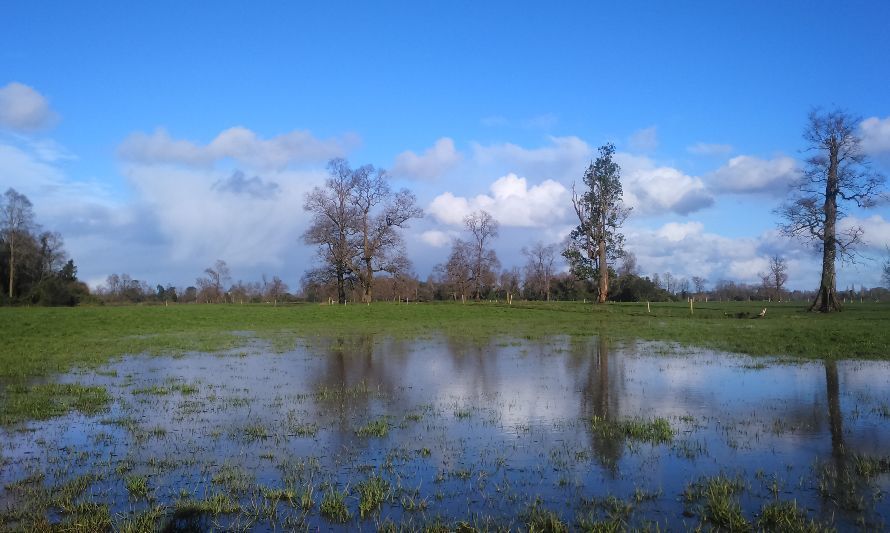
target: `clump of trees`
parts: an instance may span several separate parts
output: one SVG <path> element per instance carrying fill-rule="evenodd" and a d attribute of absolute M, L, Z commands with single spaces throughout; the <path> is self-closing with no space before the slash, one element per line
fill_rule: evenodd
<path fill-rule="evenodd" d="M 5 304 L 74 305 L 89 296 L 89 288 L 77 279 L 77 269 L 73 260 L 69 259 L 65 251 L 62 237 L 58 232 L 45 231 L 36 223 L 32 204 L 28 198 L 10 187 L 0 199 L 0 276 L 6 282 L 1 300 Z"/>
<path fill-rule="evenodd" d="M 312 214 L 312 222 L 303 235 L 304 242 L 316 246 L 320 266 L 307 275 L 307 282 L 319 287 L 329 281 L 336 283 L 337 301 L 346 304 L 349 286 L 357 280 L 362 292 L 362 301 L 369 304 L 372 300 L 375 274 L 383 272 L 396 276 L 411 270 L 410 262 L 405 255 L 399 230 L 406 227 L 409 219 L 423 217 L 422 210 L 417 207 L 415 195 L 406 189 L 394 192 L 390 188 L 386 171 L 367 164 L 353 170 L 346 160 L 337 158 L 328 163 L 329 176 L 323 187 L 315 187 L 305 198 L 304 209 Z"/>
<path fill-rule="evenodd" d="M 480 210 L 465 216 L 463 225 L 470 236 L 470 241 L 459 238 L 453 239 L 450 253 L 446 262 L 435 267 L 434 271 L 451 299 L 465 301 L 469 295 L 478 300 L 491 297 L 497 289 L 500 262 L 491 244 L 498 234 L 499 224 L 490 213 Z"/>

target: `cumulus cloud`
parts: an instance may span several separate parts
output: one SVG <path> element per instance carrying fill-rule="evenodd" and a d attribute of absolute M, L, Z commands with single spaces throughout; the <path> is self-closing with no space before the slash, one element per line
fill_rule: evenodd
<path fill-rule="evenodd" d="M 49 103 L 45 97 L 29 86 L 16 82 L 12 82 L 0 88 L 0 126 L 16 131 L 28 132 L 42 129 L 51 125 L 57 118 L 57 114 L 50 108 Z"/>
<path fill-rule="evenodd" d="M 419 155 L 410 150 L 403 152 L 396 157 L 392 171 L 394 175 L 404 177 L 423 180 L 434 180 L 452 168 L 461 161 L 462 156 L 455 148 L 453 140 L 446 137 L 437 140 L 433 146 Z"/>
<path fill-rule="evenodd" d="M 862 121 L 860 125 L 860 132 L 862 139 L 862 147 L 867 153 L 874 154 L 890 155 L 890 116 L 883 119 L 876 117 L 871 117 Z"/>
<path fill-rule="evenodd" d="M 522 175 L 553 179 L 577 179 L 590 160 L 593 150 L 584 140 L 574 136 L 549 138 L 550 145 L 537 148 L 526 148 L 510 143 L 484 145 L 477 143 L 472 144 L 473 162 L 483 168 L 488 167 L 500 173 L 511 172 Z"/>
<path fill-rule="evenodd" d="M 706 143 L 700 142 L 687 147 L 688 152 L 696 155 L 707 156 L 723 156 L 733 152 L 733 146 L 728 144 Z"/>
<path fill-rule="evenodd" d="M 697 220 L 683 223 L 671 222 L 656 228 L 630 227 L 626 232 L 628 247 L 636 256 L 640 266 L 645 274 L 670 272 L 679 277 L 701 276 L 710 280 L 711 285 L 722 278 L 751 283 L 759 283 L 758 273 L 766 270 L 769 253 L 766 248 L 770 239 L 768 235 L 740 238 L 731 238 L 706 231 L 704 224 Z M 796 253 L 802 255 L 805 251 L 794 249 Z M 794 259 L 795 269 L 798 262 Z"/>
<path fill-rule="evenodd" d="M 657 148 L 659 143 L 657 135 L 657 126 L 651 126 L 637 131 L 631 135 L 628 141 L 630 147 L 633 151 L 642 152 L 649 152 L 653 151 Z"/>
<path fill-rule="evenodd" d="M 210 143 L 203 145 L 187 140 L 173 138 L 163 129 L 158 129 L 152 134 L 137 132 L 125 139 L 119 148 L 119 155 L 127 161 L 143 164 L 182 164 L 192 166 L 210 166 L 217 161 L 228 158 L 253 166 L 265 169 L 282 169 L 293 163 L 320 162 L 330 158 L 343 156 L 357 142 L 354 137 L 318 139 L 309 132 L 298 130 L 267 139 L 261 139 L 253 131 L 240 126 L 227 129 L 218 134 Z"/>
<path fill-rule="evenodd" d="M 562 184 L 549 179 L 529 187 L 526 179 L 511 173 L 496 180 L 490 186 L 490 194 L 482 194 L 471 198 L 456 196 L 450 192 L 446 192 L 433 199 L 427 211 L 440 222 L 453 225 L 463 224 L 464 217 L 473 212 L 480 209 L 490 212 L 503 226 L 534 227 L 547 226 L 564 218 L 569 204 L 568 191 Z"/>
<path fill-rule="evenodd" d="M 780 156 L 767 160 L 745 155 L 731 158 L 727 164 L 715 171 L 708 177 L 713 189 L 717 192 L 742 194 L 753 193 L 785 194 L 789 186 L 799 178 L 799 168 L 796 160 L 786 156 Z"/>
<path fill-rule="evenodd" d="M 714 200 L 699 177 L 688 176 L 676 168 L 658 165 L 648 157 L 621 153 L 616 153 L 615 158 L 621 167 L 625 203 L 634 209 L 635 215 L 663 214 L 669 212 L 685 215 L 712 205 Z"/>

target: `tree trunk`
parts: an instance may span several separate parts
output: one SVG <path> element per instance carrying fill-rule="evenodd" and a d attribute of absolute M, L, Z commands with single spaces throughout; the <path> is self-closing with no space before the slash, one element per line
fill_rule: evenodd
<path fill-rule="evenodd" d="M 365 266 L 365 273 L 362 281 L 363 291 L 362 301 L 367 304 L 371 304 L 372 294 L 373 274 L 372 263 L 371 265 L 372 258 L 368 257 L 364 258 Z"/>
<path fill-rule="evenodd" d="M 12 232 L 10 232 L 10 239 L 9 243 L 10 245 L 9 268 L 9 297 L 11 301 L 13 297 L 14 276 L 15 260 L 15 238 Z"/>
<path fill-rule="evenodd" d="M 608 293 L 608 270 L 606 252 L 606 246 L 605 239 L 601 237 L 598 243 L 599 267 L 599 288 L 598 303 L 602 303 L 606 302 Z"/>
<path fill-rule="evenodd" d="M 822 272 L 819 289 L 810 310 L 817 308 L 821 312 L 841 311 L 841 307 L 836 298 L 836 277 L 835 270 L 836 248 L 836 231 L 838 183 L 838 148 L 835 144 L 830 149 L 830 158 L 825 195 L 824 212 L 823 257 Z"/>

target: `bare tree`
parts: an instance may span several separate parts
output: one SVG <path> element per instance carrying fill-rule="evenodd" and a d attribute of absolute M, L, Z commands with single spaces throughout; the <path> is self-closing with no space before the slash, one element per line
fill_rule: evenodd
<path fill-rule="evenodd" d="M 621 263 L 619 266 L 617 273 L 619 277 L 624 277 L 630 275 L 639 275 L 639 270 L 636 257 L 634 253 L 629 251 L 624 251 L 621 257 Z"/>
<path fill-rule="evenodd" d="M 450 288 L 453 298 L 456 299 L 460 296 L 462 302 L 466 300 L 467 294 L 474 279 L 473 270 L 473 246 L 469 243 L 460 239 L 455 239 L 452 244 L 452 249 L 447 261 L 441 269 L 443 276 L 443 282 L 447 284 Z"/>
<path fill-rule="evenodd" d="M 288 290 L 288 286 L 277 276 L 273 276 L 272 280 L 268 281 L 265 274 L 262 275 L 262 285 L 263 297 L 273 302 L 275 306 L 277 303 Z"/>
<path fill-rule="evenodd" d="M 474 296 L 478 301 L 482 296 L 484 287 L 494 283 L 495 273 L 500 264 L 494 251 L 490 249 L 490 241 L 498 235 L 498 223 L 490 214 L 482 209 L 465 217 L 464 222 L 466 228 L 472 233 L 474 241 L 472 245 L 472 280 L 474 284 Z"/>
<path fill-rule="evenodd" d="M 313 214 L 313 221 L 302 237 L 306 243 L 318 245 L 320 258 L 337 283 L 338 302 L 346 303 L 347 282 L 353 277 L 358 277 L 362 290 L 362 301 L 371 303 L 374 273 L 383 271 L 396 272 L 407 261 L 402 250 L 402 241 L 397 229 L 406 227 L 408 219 L 422 217 L 423 213 L 417 206 L 415 196 L 405 188 L 394 194 L 389 188 L 386 171 L 366 165 L 353 170 L 345 159 L 333 159 L 328 164 L 329 177 L 323 187 L 315 187 L 305 198 L 304 209 Z"/>
<path fill-rule="evenodd" d="M 705 286 L 708 280 L 700 276 L 694 276 L 691 278 L 696 293 L 699 297 L 704 291 Z"/>
<path fill-rule="evenodd" d="M 196 283 L 201 290 L 201 294 L 205 301 L 209 301 L 214 300 L 218 303 L 225 297 L 225 287 L 231 280 L 230 271 L 225 261 L 218 259 L 213 266 L 204 270 L 206 277 L 197 278 Z"/>
<path fill-rule="evenodd" d="M 61 270 L 67 259 L 67 255 L 64 250 L 64 242 L 61 235 L 57 232 L 44 231 L 38 237 L 40 248 L 39 254 L 40 262 L 39 268 L 41 279 L 49 276 Z"/>
<path fill-rule="evenodd" d="M 410 263 L 402 249 L 402 239 L 397 229 L 407 227 L 407 221 L 413 218 L 421 218 L 424 212 L 416 206 L 416 196 L 405 188 L 393 194 L 389 187 L 386 171 L 367 165 L 354 170 L 355 184 L 352 195 L 352 200 L 356 208 L 357 235 L 361 243 L 358 255 L 360 265 L 355 268 L 362 288 L 362 301 L 370 304 L 372 297 L 374 273 L 384 271 L 394 275 L 410 271 Z"/>
<path fill-rule="evenodd" d="M 547 301 L 550 301 L 551 291 L 551 281 L 553 273 L 553 266 L 555 259 L 556 249 L 556 245 L 544 245 L 541 241 L 529 248 L 523 247 L 522 254 L 526 256 L 527 262 L 525 267 L 526 273 L 526 287 L 537 293 Z"/>
<path fill-rule="evenodd" d="M 787 264 L 786 260 L 778 255 L 773 255 L 769 261 L 769 270 L 768 275 L 770 291 L 776 300 L 781 301 L 784 293 L 784 286 L 788 279 L 787 270 Z"/>
<path fill-rule="evenodd" d="M 824 112 L 815 109 L 810 112 L 803 136 L 808 145 L 806 149 L 814 154 L 806 160 L 806 168 L 800 180 L 796 183 L 789 199 L 777 211 L 783 219 L 780 230 L 786 235 L 812 243 L 817 250 L 822 252 L 822 273 L 817 294 L 810 308 L 823 312 L 840 311 L 841 307 L 837 299 L 835 265 L 838 255 L 843 259 L 852 259 L 856 245 L 860 243 L 863 232 L 861 226 L 852 226 L 846 229 L 838 229 L 837 222 L 846 215 L 844 206 L 873 207 L 885 178 L 870 169 L 868 160 L 861 148 L 861 138 L 856 134 L 860 119 L 840 110 Z"/>
<path fill-rule="evenodd" d="M 14 278 L 18 251 L 17 247 L 30 233 L 34 227 L 34 216 L 31 202 L 25 195 L 18 193 L 14 188 L 9 188 L 4 195 L 4 200 L 0 209 L 0 229 L 9 249 L 8 260 L 9 266 L 8 295 L 11 300 L 14 294 Z"/>
<path fill-rule="evenodd" d="M 505 270 L 501 273 L 499 283 L 501 288 L 505 293 L 505 297 L 508 305 L 512 305 L 513 298 L 516 293 L 518 293 L 520 285 L 520 271 L 515 267 L 509 270 Z"/>
<path fill-rule="evenodd" d="M 580 224 L 570 234 L 570 244 L 563 254 L 569 261 L 574 274 L 583 279 L 598 278 L 598 303 L 604 303 L 608 297 L 608 260 L 615 260 L 622 255 L 623 235 L 618 231 L 629 213 L 630 209 L 624 206 L 622 186 L 620 180 L 620 166 L 612 160 L 616 148 L 611 144 L 607 144 L 599 148 L 599 157 L 590 165 L 582 178 L 588 190 L 578 193 L 573 186 L 572 202 Z"/>

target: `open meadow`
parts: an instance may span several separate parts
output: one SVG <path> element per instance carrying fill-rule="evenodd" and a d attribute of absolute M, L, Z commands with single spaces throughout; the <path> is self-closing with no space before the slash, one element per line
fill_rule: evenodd
<path fill-rule="evenodd" d="M 802 304 L 752 302 L 680 304 L 588 304 L 568 302 L 471 303 L 346 305 L 202 305 L 0 309 L 0 436 L 0 529 L 99 531 L 316 528 L 406 530 L 429 529 L 688 529 L 700 526 L 739 530 L 820 530 L 887 527 L 890 480 L 889 306 L 857 303 L 832 316 L 806 312 Z"/>

